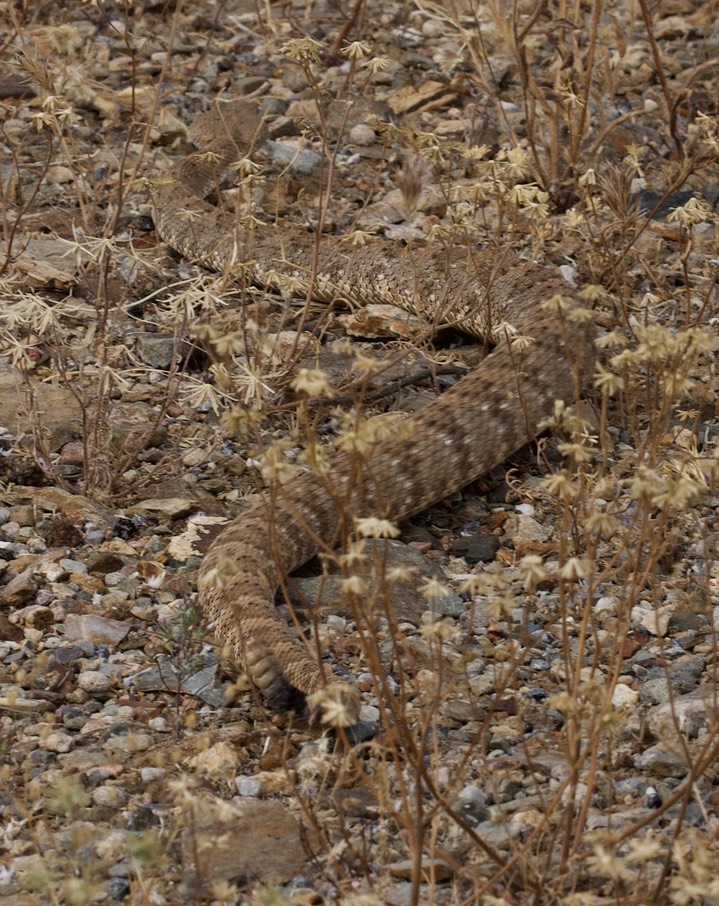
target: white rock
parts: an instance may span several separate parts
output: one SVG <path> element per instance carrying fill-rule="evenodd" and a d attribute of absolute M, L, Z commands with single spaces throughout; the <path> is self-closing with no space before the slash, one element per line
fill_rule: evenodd
<path fill-rule="evenodd" d="M 548 540 L 551 535 L 552 531 L 550 527 L 543 526 L 536 520 L 530 516 L 524 515 L 516 515 L 509 518 L 505 524 L 505 529 L 507 536 L 514 540 L 533 541 L 542 542 Z"/>
<path fill-rule="evenodd" d="M 127 794 L 120 788 L 113 786 L 101 786 L 92 791 L 92 800 L 96 805 L 107 806 L 118 808 L 125 804 L 127 800 Z"/>
<path fill-rule="evenodd" d="M 112 688 L 112 679 L 104 673 L 97 671 L 85 671 L 78 676 L 78 686 L 86 692 L 93 694 L 106 692 Z"/>
<path fill-rule="evenodd" d="M 170 731 L 170 727 L 167 721 L 164 717 L 159 716 L 153 718 L 148 721 L 148 726 L 152 731 L 165 733 Z"/>
<path fill-rule="evenodd" d="M 615 688 L 612 697 L 612 704 L 615 708 L 630 707 L 636 703 L 639 697 L 639 693 L 626 684 L 618 683 Z"/>
<path fill-rule="evenodd" d="M 595 614 L 606 613 L 612 614 L 616 612 L 616 606 L 619 599 L 615 596 L 610 595 L 601 597 L 595 602 L 594 609 Z"/>
<path fill-rule="evenodd" d="M 359 123 L 352 128 L 349 133 L 349 142 L 356 145 L 363 146 L 369 146 L 373 144 L 376 138 L 374 129 L 370 126 L 363 123 Z"/>
<path fill-rule="evenodd" d="M 639 605 L 632 610 L 632 620 L 636 625 L 637 622 L 653 635 L 660 637 L 664 637 L 667 633 L 669 621 L 675 609 L 674 605 L 664 605 L 655 609 L 645 606 Z"/>
<path fill-rule="evenodd" d="M 63 733 L 52 733 L 40 741 L 41 748 L 58 753 L 65 753 L 69 752 L 73 744 L 73 738 L 67 734 Z"/>

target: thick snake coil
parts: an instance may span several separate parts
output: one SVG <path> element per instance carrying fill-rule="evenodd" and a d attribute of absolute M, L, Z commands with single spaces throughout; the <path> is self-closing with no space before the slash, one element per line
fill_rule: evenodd
<path fill-rule="evenodd" d="M 305 697 L 329 686 L 317 656 L 292 637 L 273 601 L 281 578 L 341 538 L 347 513 L 399 521 L 415 514 L 486 472 L 530 440 L 542 422 L 553 415 L 556 400 L 574 401 L 592 366 L 593 332 L 586 318 L 570 316 L 580 307 L 576 298 L 562 305 L 555 298 L 574 294 L 558 276 L 515 255 L 508 247 L 487 251 L 430 244 L 407 247 L 377 239 L 357 248 L 332 236 L 316 237 L 296 226 L 256 224 L 245 235 L 233 217 L 203 200 L 217 186 L 218 172 L 243 156 L 262 128 L 255 112 L 245 103 L 232 101 L 197 119 L 191 131 L 196 144 L 210 153 L 192 154 L 178 161 L 153 189 L 156 229 L 163 240 L 187 258 L 219 271 L 235 265 L 251 266 L 253 282 L 268 287 L 286 286 L 289 277 L 298 294 L 322 300 L 346 300 L 353 303 L 391 302 L 434 323 L 449 324 L 496 344 L 492 352 L 466 377 L 403 424 L 401 437 L 380 441 L 363 461 L 342 452 L 331 457 L 329 475 L 308 473 L 256 498 L 250 510 L 233 521 L 215 540 L 203 560 L 199 582 L 200 601 L 219 641 L 239 660 L 273 709 L 330 713 L 320 694 L 309 709 Z M 345 725 L 352 725 L 358 716 L 358 694 L 344 683 L 331 686 L 345 710 Z"/>

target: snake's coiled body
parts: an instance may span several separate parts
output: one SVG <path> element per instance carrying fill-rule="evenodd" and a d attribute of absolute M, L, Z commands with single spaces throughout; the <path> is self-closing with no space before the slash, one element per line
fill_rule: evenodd
<path fill-rule="evenodd" d="M 574 401 L 592 367 L 593 332 L 584 318 L 569 317 L 565 305 L 544 305 L 555 296 L 572 294 L 565 282 L 548 270 L 515 256 L 510 248 L 487 251 L 430 244 L 408 248 L 378 239 L 356 248 L 334 237 L 317 237 L 294 226 L 254 225 L 249 235 L 242 235 L 233 217 L 203 200 L 216 184 L 218 168 L 238 159 L 262 128 L 247 104 L 231 103 L 197 120 L 193 131 L 196 141 L 213 155 L 191 155 L 178 162 L 153 190 L 157 231 L 164 241 L 188 258 L 219 270 L 240 264 L 251 269 L 254 282 L 270 287 L 291 285 L 302 295 L 360 303 L 391 302 L 436 323 L 449 323 L 497 344 L 482 363 L 452 388 L 404 423 L 398 438 L 379 442 L 365 459 L 336 453 L 325 477 L 310 472 L 258 497 L 251 508 L 223 531 L 206 554 L 200 573 L 200 600 L 207 618 L 215 623 L 215 634 L 245 666 L 273 707 L 302 710 L 305 696 L 323 688 L 327 681 L 314 656 L 294 639 L 273 605 L 280 578 L 343 536 L 343 513 L 400 520 L 420 511 L 497 465 L 532 438 L 542 422 L 553 415 L 556 400 Z M 357 716 L 357 696 L 347 687 L 344 692 L 351 723 Z"/>

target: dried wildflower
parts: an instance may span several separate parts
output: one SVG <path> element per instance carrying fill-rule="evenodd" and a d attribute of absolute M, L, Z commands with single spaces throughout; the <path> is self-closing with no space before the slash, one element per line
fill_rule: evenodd
<path fill-rule="evenodd" d="M 507 196 L 509 202 L 516 205 L 524 215 L 530 218 L 539 220 L 544 219 L 548 216 L 549 210 L 548 202 L 549 196 L 547 192 L 532 184 L 516 184 L 509 192 Z"/>
<path fill-rule="evenodd" d="M 470 597 L 483 596 L 488 596 L 492 594 L 502 587 L 502 577 L 485 573 L 471 575 L 463 581 L 459 588 L 460 592 Z"/>
<path fill-rule="evenodd" d="M 579 295 L 580 298 L 589 302 L 594 302 L 603 298 L 607 295 L 606 291 L 602 286 L 595 284 L 587 284 L 581 288 Z"/>
<path fill-rule="evenodd" d="M 641 158 L 645 155 L 648 150 L 646 146 L 636 144 L 632 143 L 627 146 L 627 153 L 623 159 L 623 162 L 628 169 L 638 177 L 644 177 L 644 171 L 641 162 Z"/>
<path fill-rule="evenodd" d="M 240 179 L 255 178 L 259 177 L 263 170 L 259 164 L 247 157 L 244 157 L 230 164 L 229 168 L 235 172 Z"/>
<path fill-rule="evenodd" d="M 511 342 L 511 349 L 518 351 L 524 351 L 533 345 L 535 341 L 534 338 L 526 336 L 515 336 Z"/>
<path fill-rule="evenodd" d="M 258 421 L 261 413 L 256 409 L 252 409 L 245 406 L 235 405 L 229 411 L 225 411 L 222 416 L 222 421 L 223 425 L 229 433 L 244 434 L 249 432 L 254 428 Z"/>
<path fill-rule="evenodd" d="M 567 320 L 576 324 L 587 324 L 593 320 L 594 316 L 591 310 L 581 305 L 575 305 L 567 314 Z"/>
<path fill-rule="evenodd" d="M 531 172 L 529 155 L 527 151 L 518 147 L 512 147 L 507 151 L 505 156 L 506 164 L 506 174 L 512 179 L 520 179 L 524 178 Z"/>
<path fill-rule="evenodd" d="M 712 220 L 713 216 L 711 209 L 705 200 L 696 197 L 692 197 L 683 205 L 676 208 L 670 212 L 667 219 L 672 222 L 677 222 L 686 227 L 690 227 L 705 222 Z"/>
<path fill-rule="evenodd" d="M 293 61 L 304 65 L 319 62 L 321 52 L 325 46 L 309 36 L 291 39 L 286 42 L 280 49 L 281 52 Z"/>
<path fill-rule="evenodd" d="M 542 558 L 537 555 L 527 555 L 519 562 L 519 567 L 525 587 L 530 591 L 534 589 L 538 583 L 544 580 L 547 576 L 547 572 L 543 564 Z"/>
<path fill-rule="evenodd" d="M 244 339 L 241 333 L 236 331 L 221 335 L 215 334 L 212 343 L 218 355 L 223 356 L 231 356 L 244 354 L 246 350 Z"/>
<path fill-rule="evenodd" d="M 411 581 L 416 573 L 416 569 L 406 566 L 397 566 L 390 569 L 385 572 L 385 579 L 388 585 Z"/>
<path fill-rule="evenodd" d="M 359 41 L 355 41 L 350 43 L 340 51 L 343 55 L 354 61 L 359 61 L 371 55 L 371 47 L 366 43 Z"/>
<path fill-rule="evenodd" d="M 217 166 L 223 163 L 223 157 L 216 152 L 209 151 L 196 152 L 195 157 L 198 160 L 209 165 Z"/>
<path fill-rule="evenodd" d="M 457 636 L 458 632 L 457 628 L 453 620 L 449 619 L 438 619 L 420 626 L 419 631 L 420 638 L 427 643 L 438 643 L 440 644 Z"/>
<path fill-rule="evenodd" d="M 569 86 L 561 86 L 560 84 L 559 89 L 562 99 L 562 103 L 566 110 L 580 109 L 585 106 L 584 100 Z"/>
<path fill-rule="evenodd" d="M 616 329 L 596 339 L 595 346 L 599 349 L 604 349 L 614 347 L 618 347 L 622 348 L 626 347 L 629 341 L 626 335 L 620 330 Z"/>
<path fill-rule="evenodd" d="M 365 545 L 363 540 L 350 542 L 345 552 L 337 557 L 336 560 L 339 566 L 344 569 L 350 569 L 355 565 L 366 562 Z"/>
<path fill-rule="evenodd" d="M 357 247 L 361 247 L 372 241 L 375 238 L 372 233 L 360 229 L 356 229 L 349 232 L 342 237 L 342 241 L 348 242 L 351 245 Z"/>
<path fill-rule="evenodd" d="M 307 697 L 308 703 L 314 712 L 321 714 L 321 723 L 332 728 L 347 728 L 356 725 L 358 715 L 357 702 L 352 699 L 352 690 L 342 683 L 333 683 Z"/>
<path fill-rule="evenodd" d="M 518 336 L 518 331 L 514 325 L 507 321 L 498 321 L 493 325 L 491 338 L 493 342 L 498 342 L 502 340 L 510 340 Z"/>
<path fill-rule="evenodd" d="M 571 502 L 577 498 L 579 491 L 577 484 L 567 472 L 562 470 L 545 478 L 542 484 L 550 494 L 565 502 Z"/>
<path fill-rule="evenodd" d="M 235 386 L 238 392 L 243 391 L 241 395 L 244 402 L 248 404 L 252 402 L 257 408 L 262 408 L 267 397 L 274 395 L 275 391 L 267 381 L 268 376 L 264 374 L 255 360 L 249 360 L 235 359 L 235 366 L 237 370 L 235 377 Z"/>
<path fill-rule="evenodd" d="M 652 860 L 664 852 L 664 844 L 658 840 L 647 836 L 643 836 L 639 838 L 633 838 L 626 841 L 627 852 L 624 858 L 630 864 L 642 864 Z"/>
<path fill-rule="evenodd" d="M 577 581 L 586 577 L 589 573 L 591 564 L 588 560 L 577 557 L 571 557 L 563 564 L 560 570 L 560 577 L 568 581 Z"/>
<path fill-rule="evenodd" d="M 461 155 L 465 160 L 472 161 L 480 161 L 485 159 L 491 150 L 491 148 L 487 145 L 484 144 L 480 145 L 466 145 L 462 146 L 460 151 Z"/>
<path fill-rule="evenodd" d="M 583 213 L 577 211 L 573 208 L 571 208 L 564 213 L 564 221 L 565 227 L 569 230 L 578 230 L 586 224 L 586 220 Z"/>
<path fill-rule="evenodd" d="M 594 186 L 597 184 L 598 180 L 597 174 L 595 170 L 589 167 L 578 179 L 578 184 L 583 187 Z"/>
<path fill-rule="evenodd" d="M 199 411 L 204 411 L 211 408 L 218 415 L 222 406 L 224 395 L 221 393 L 212 385 L 204 381 L 193 380 L 190 384 L 185 382 L 180 391 L 183 402 L 187 405 Z"/>
<path fill-rule="evenodd" d="M 619 372 L 632 368 L 638 364 L 639 359 L 635 350 L 626 349 L 609 359 L 610 368 L 615 372 Z"/>
<path fill-rule="evenodd" d="M 354 595 L 361 596 L 367 593 L 367 585 L 365 581 L 361 576 L 353 575 L 342 580 L 341 585 L 343 594 L 348 595 Z"/>
<path fill-rule="evenodd" d="M 32 119 L 38 132 L 44 128 L 49 127 L 56 129 L 60 123 L 70 126 L 78 124 L 78 119 L 72 107 L 63 99 L 50 94 L 42 103 L 42 111 L 32 115 Z"/>
<path fill-rule="evenodd" d="M 585 528 L 590 532 L 598 536 L 608 538 L 617 533 L 622 527 L 620 522 L 614 517 L 606 513 L 598 512 L 593 512 L 588 516 L 584 522 Z"/>
<path fill-rule="evenodd" d="M 314 398 L 324 397 L 325 398 L 332 398 L 334 395 L 334 389 L 329 381 L 327 373 L 321 369 L 300 368 L 291 385 L 295 392 L 304 394 L 309 397 Z"/>
<path fill-rule="evenodd" d="M 286 458 L 286 452 L 289 445 L 287 441 L 277 441 L 271 444 L 263 454 L 261 471 L 264 479 L 269 484 L 283 484 L 295 477 L 298 467 Z"/>
<path fill-rule="evenodd" d="M 372 538 L 395 538 L 399 536 L 400 532 L 399 528 L 391 521 L 374 517 L 356 518 L 356 529 L 358 534 L 363 537 Z"/>
<path fill-rule="evenodd" d="M 210 889 L 213 901 L 220 903 L 231 903 L 235 902 L 237 891 L 235 885 L 227 881 L 214 881 L 210 886 Z"/>
<path fill-rule="evenodd" d="M 570 297 L 557 293 L 542 303 L 542 308 L 554 313 L 567 313 L 574 309 L 576 305 Z"/>
<path fill-rule="evenodd" d="M 578 465 L 584 463 L 590 462 L 593 457 L 593 452 L 587 443 L 567 442 L 563 442 L 558 445 L 559 452 L 563 455 L 572 459 L 574 463 Z"/>
<path fill-rule="evenodd" d="M 429 600 L 443 598 L 447 597 L 451 593 L 449 588 L 448 588 L 440 582 L 436 578 L 432 577 L 427 580 L 420 589 L 420 592 L 424 598 Z"/>
<path fill-rule="evenodd" d="M 699 498 L 702 491 L 702 485 L 687 475 L 681 475 L 678 479 L 665 481 L 663 487 L 653 495 L 652 503 L 662 509 L 676 509 L 681 511 L 686 509 L 690 503 Z"/>
<path fill-rule="evenodd" d="M 595 367 L 594 382 L 594 386 L 609 396 L 613 396 L 618 392 L 624 388 L 624 379 L 613 371 L 605 369 L 599 362 Z"/>
<path fill-rule="evenodd" d="M 438 223 L 432 225 L 427 233 L 426 237 L 428 242 L 443 242 L 450 236 L 446 226 Z"/>
<path fill-rule="evenodd" d="M 384 56 L 376 56 L 364 60 L 362 65 L 366 68 L 370 75 L 374 75 L 379 72 L 386 70 L 392 61 L 389 58 Z"/>
<path fill-rule="evenodd" d="M 177 217 L 180 219 L 189 223 L 199 221 L 203 218 L 203 213 L 201 210 L 188 208 L 177 210 Z"/>
<path fill-rule="evenodd" d="M 396 175 L 396 183 L 401 193 L 402 203 L 406 216 L 410 217 L 417 209 L 423 190 L 431 182 L 431 172 L 428 165 L 424 159 L 417 155 L 406 155 Z"/>

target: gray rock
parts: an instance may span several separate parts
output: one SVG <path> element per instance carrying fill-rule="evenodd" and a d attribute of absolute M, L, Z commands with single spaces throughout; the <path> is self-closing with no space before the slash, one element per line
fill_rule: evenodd
<path fill-rule="evenodd" d="M 663 744 L 658 744 L 647 749 L 640 755 L 635 758 L 635 764 L 638 769 L 651 776 L 662 777 L 682 778 L 687 775 L 688 768 L 686 758 L 683 754 L 679 754 L 668 750 Z"/>
<path fill-rule="evenodd" d="M 96 645 L 116 645 L 126 638 L 130 631 L 131 626 L 127 623 L 89 614 L 68 614 L 65 619 L 65 638 L 72 640 L 83 640 Z"/>
<path fill-rule="evenodd" d="M 180 670 L 176 661 L 168 658 L 159 658 L 157 665 L 141 671 L 133 677 L 132 682 L 136 689 L 143 692 L 152 691 L 163 691 L 180 692 L 196 696 L 209 704 L 219 707 L 225 702 L 222 690 L 215 688 L 217 669 L 217 661 L 215 656 L 202 656 L 184 666 L 180 664 Z"/>
<path fill-rule="evenodd" d="M 164 370 L 168 369 L 176 358 L 187 350 L 178 349 L 177 341 L 172 337 L 151 335 L 140 335 L 137 339 L 137 351 L 139 356 L 145 364 L 157 369 Z"/>
<path fill-rule="evenodd" d="M 33 598 L 37 587 L 33 567 L 29 567 L 9 581 L 5 586 L 0 589 L 0 600 L 10 607 L 14 608 L 25 603 Z"/>
<path fill-rule="evenodd" d="M 224 816 L 206 803 L 198 803 L 195 809 L 193 827 L 184 828 L 181 837 L 184 888 L 186 892 L 186 901 L 194 901 L 200 883 L 211 877 L 215 883 L 241 877 L 251 877 L 254 882 L 265 885 L 287 882 L 305 870 L 307 857 L 302 833 L 299 825 L 286 806 L 277 801 L 257 801 L 231 809 L 225 805 Z M 195 855 L 202 852 L 202 866 L 195 865 Z"/>
<path fill-rule="evenodd" d="M 263 786 L 261 782 L 252 777 L 246 776 L 237 776 L 234 781 L 236 789 L 241 796 L 251 798 L 259 798 L 262 794 L 263 790 Z"/>
<path fill-rule="evenodd" d="M 442 584 L 445 578 L 435 563 L 415 548 L 394 540 L 369 540 L 365 542 L 363 561 L 358 563 L 351 571 L 365 582 L 365 590 L 362 595 L 364 602 L 376 600 L 379 610 L 390 601 L 396 619 L 419 623 L 427 611 L 446 616 L 458 616 L 465 612 L 466 606 L 460 597 L 449 588 L 447 595 L 429 600 L 421 591 L 425 579 L 437 578 Z M 330 575 L 322 577 L 296 578 L 290 583 L 290 592 L 293 602 L 302 608 L 308 602 L 323 612 L 329 611 L 352 617 L 351 609 L 344 587 L 344 577 L 336 576 L 337 568 L 330 564 Z"/>
<path fill-rule="evenodd" d="M 452 545 L 452 553 L 465 558 L 468 563 L 473 564 L 480 562 L 491 562 L 495 557 L 496 553 L 500 546 L 500 540 L 496 535 L 480 532 L 470 536 L 457 538 Z"/>
<path fill-rule="evenodd" d="M 263 145 L 261 150 L 270 160 L 273 164 L 299 176 L 309 176 L 318 168 L 322 158 L 315 152 L 308 149 L 298 149 L 290 145 L 279 142 L 268 140 Z"/>
<path fill-rule="evenodd" d="M 696 739 L 701 729 L 706 727 L 711 719 L 714 707 L 711 700 L 711 692 L 708 690 L 675 697 L 672 701 L 661 704 L 649 710 L 646 717 L 647 725 L 654 738 L 666 745 L 681 751 L 681 743 L 677 736 L 677 725 L 684 739 Z"/>
<path fill-rule="evenodd" d="M 549 526 L 541 525 L 537 520 L 530 516 L 522 515 L 510 516 L 505 523 L 504 529 L 508 537 L 515 541 L 524 541 L 543 542 L 548 540 L 552 534 L 552 528 Z"/>

